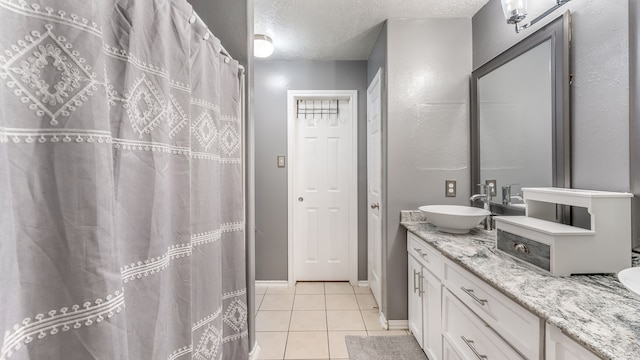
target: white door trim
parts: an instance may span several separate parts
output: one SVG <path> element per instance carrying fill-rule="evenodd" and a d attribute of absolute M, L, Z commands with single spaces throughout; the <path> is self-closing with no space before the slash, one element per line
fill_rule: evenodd
<path fill-rule="evenodd" d="M 357 90 L 287 90 L 287 97 L 287 152 L 288 164 L 295 164 L 296 151 L 293 149 L 295 130 L 293 123 L 296 119 L 295 105 L 298 99 L 308 98 L 347 99 L 351 107 L 352 121 L 352 155 L 350 160 L 349 189 L 349 225 L 350 229 L 349 236 L 349 281 L 353 287 L 358 285 L 358 209 L 357 205 L 358 185 L 357 181 L 358 159 L 358 98 Z M 295 195 L 293 185 L 294 174 L 292 166 L 287 166 L 288 186 L 288 286 L 294 286 L 296 282 L 296 275 L 294 271 L 294 258 L 293 239 L 294 235 L 293 222 L 293 212 Z"/>

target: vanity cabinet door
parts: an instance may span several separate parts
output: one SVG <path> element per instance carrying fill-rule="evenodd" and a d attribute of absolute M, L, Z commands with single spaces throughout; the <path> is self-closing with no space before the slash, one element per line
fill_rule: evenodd
<path fill-rule="evenodd" d="M 442 359 L 442 339 L 441 302 L 442 288 L 441 281 L 433 274 L 425 268 L 422 268 L 422 290 L 423 288 L 422 299 L 423 349 L 430 360 L 438 360 Z"/>
<path fill-rule="evenodd" d="M 546 342 L 545 346 L 546 360 L 596 360 L 600 358 L 565 335 L 556 326 L 546 323 Z"/>
<path fill-rule="evenodd" d="M 413 256 L 409 255 L 408 258 L 408 316 L 409 328 L 412 333 L 421 347 L 423 347 L 422 301 L 422 266 Z"/>

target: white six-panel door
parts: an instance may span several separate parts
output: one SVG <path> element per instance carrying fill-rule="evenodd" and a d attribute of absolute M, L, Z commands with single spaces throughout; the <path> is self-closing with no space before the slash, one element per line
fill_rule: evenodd
<path fill-rule="evenodd" d="M 357 281 L 357 210 L 352 202 L 357 191 L 357 169 L 354 122 L 352 101 L 342 96 L 338 103 L 338 115 L 311 115 L 295 114 L 293 121 L 293 137 L 290 142 L 292 185 L 290 208 L 292 222 L 293 272 L 295 281 L 315 280 L 320 281 Z M 301 99 L 317 99 L 317 101 L 329 101 L 330 97 L 317 98 L 311 95 L 297 97 L 293 107 Z"/>
<path fill-rule="evenodd" d="M 368 189 L 368 251 L 368 282 L 374 297 L 379 307 L 381 308 L 382 268 L 382 216 L 381 181 L 382 177 L 381 160 L 382 153 L 381 122 L 381 77 L 382 69 L 379 69 L 369 86 L 367 92 L 367 157 Z"/>

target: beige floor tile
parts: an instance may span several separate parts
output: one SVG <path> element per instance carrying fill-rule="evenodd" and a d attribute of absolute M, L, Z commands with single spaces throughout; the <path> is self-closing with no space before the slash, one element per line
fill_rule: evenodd
<path fill-rule="evenodd" d="M 326 294 L 326 306 L 327 310 L 358 310 L 359 308 L 356 298 L 354 294 L 348 295 L 350 294 Z"/>
<path fill-rule="evenodd" d="M 296 294 L 294 300 L 293 310 L 326 310 L 325 295 L 302 295 Z"/>
<path fill-rule="evenodd" d="M 334 311 L 328 310 L 327 315 L 328 331 L 341 331 L 356 330 L 360 331 L 366 329 L 361 315 L 360 311 Z"/>
<path fill-rule="evenodd" d="M 353 289 L 356 294 L 371 294 L 371 291 L 369 287 L 367 286 L 354 286 Z"/>
<path fill-rule="evenodd" d="M 378 310 L 363 310 L 361 312 L 365 325 L 365 326 L 368 331 L 382 331 L 386 330 L 380 325 L 379 317 L 380 317 Z"/>
<path fill-rule="evenodd" d="M 329 331 L 328 334 L 330 354 L 330 359 L 341 359 L 339 358 L 348 359 L 348 354 L 345 340 L 345 336 L 349 336 L 353 335 L 358 336 L 367 336 L 367 331 Z"/>
<path fill-rule="evenodd" d="M 323 285 L 325 285 L 325 294 L 353 294 L 354 292 L 353 287 L 347 282 L 327 282 Z"/>
<path fill-rule="evenodd" d="M 317 295 L 324 295 L 324 283 L 320 282 L 298 282 L 296 285 L 296 294 Z"/>
<path fill-rule="evenodd" d="M 267 295 L 291 295 L 295 294 L 295 287 L 268 287 L 267 291 L 266 292 Z"/>
<path fill-rule="evenodd" d="M 321 332 L 289 332 L 285 354 L 285 359 L 324 359 L 329 358 L 328 343 L 328 339 L 326 330 Z"/>
<path fill-rule="evenodd" d="M 256 317 L 256 332 L 261 331 L 288 331 L 291 315 L 291 311 L 259 311 Z"/>
<path fill-rule="evenodd" d="M 292 310 L 293 306 L 294 295 L 272 295 L 266 294 L 263 299 L 261 305 L 260 310 Z"/>
<path fill-rule="evenodd" d="M 293 311 L 290 324 L 289 331 L 326 331 L 327 329 L 326 311 Z"/>
<path fill-rule="evenodd" d="M 395 336 L 408 335 L 408 332 L 405 330 L 386 330 L 382 331 L 368 331 L 368 335 L 371 336 Z"/>
<path fill-rule="evenodd" d="M 258 359 L 283 359 L 284 356 L 288 332 L 256 332 L 256 338 L 257 342 L 260 347 L 260 351 Z"/>
<path fill-rule="evenodd" d="M 255 287 L 255 291 L 256 295 L 263 295 L 265 294 L 267 290 L 267 286 L 260 286 L 256 285 Z"/>
<path fill-rule="evenodd" d="M 372 294 L 357 294 L 356 297 L 359 308 L 363 310 L 373 309 L 377 309 L 378 308 L 378 304 L 376 303 L 375 299 Z"/>
<path fill-rule="evenodd" d="M 257 314 L 257 313 L 260 308 L 261 303 L 264 297 L 264 294 L 256 294 L 255 297 L 255 314 Z"/>

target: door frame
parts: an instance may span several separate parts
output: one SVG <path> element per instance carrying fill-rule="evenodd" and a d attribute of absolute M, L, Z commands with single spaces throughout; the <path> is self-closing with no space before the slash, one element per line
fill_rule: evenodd
<path fill-rule="evenodd" d="M 349 281 L 352 286 L 357 286 L 358 280 L 358 177 L 358 90 L 287 90 L 287 158 L 289 159 L 287 168 L 288 206 L 288 285 L 293 287 L 297 281 L 294 269 L 294 218 L 293 213 L 295 196 L 294 191 L 294 173 L 292 164 L 296 164 L 296 152 L 294 148 L 295 140 L 295 129 L 294 122 L 296 118 L 295 104 L 297 100 L 307 98 L 348 100 L 351 107 L 352 119 L 352 153 L 350 160 L 349 189 L 349 267 Z"/>

